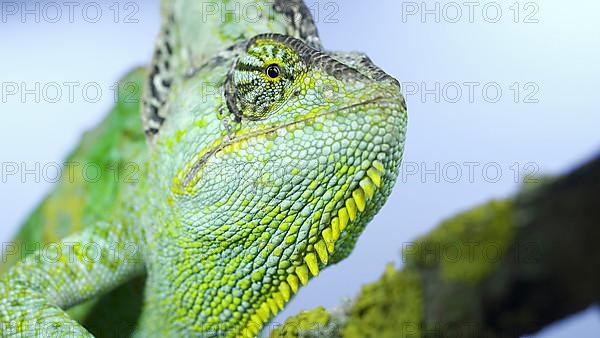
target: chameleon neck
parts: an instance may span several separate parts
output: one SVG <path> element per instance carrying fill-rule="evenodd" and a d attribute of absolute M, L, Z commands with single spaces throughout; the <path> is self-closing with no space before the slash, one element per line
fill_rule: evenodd
<path fill-rule="evenodd" d="M 140 326 L 147 331 L 141 332 L 141 336 L 165 336 L 216 335 L 224 337 L 254 337 L 268 318 L 252 318 L 249 312 L 255 305 L 252 299 L 257 293 L 251 282 L 247 282 L 247 290 L 239 290 L 233 286 L 238 280 L 240 272 L 228 268 L 234 260 L 252 259 L 247 253 L 241 253 L 235 258 L 229 261 L 219 260 L 215 248 L 207 251 L 205 245 L 187 243 L 188 247 L 166 249 L 171 251 L 169 257 L 160 257 L 159 263 L 150 268 L 147 284 L 145 305 Z M 253 271 L 247 271 L 247 275 L 252 275 Z M 270 317 L 268 310 L 264 316 Z M 273 310 L 278 312 L 279 308 Z"/>

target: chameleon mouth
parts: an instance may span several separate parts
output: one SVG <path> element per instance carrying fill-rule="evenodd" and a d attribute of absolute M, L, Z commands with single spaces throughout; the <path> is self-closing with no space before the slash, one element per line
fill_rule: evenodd
<path fill-rule="evenodd" d="M 181 171 L 174 177 L 172 190 L 177 193 L 190 193 L 201 177 L 202 169 L 211 157 L 221 153 L 229 153 L 240 149 L 246 141 L 259 137 L 264 137 L 281 129 L 288 128 L 322 117 L 347 111 L 376 103 L 380 105 L 397 105 L 398 103 L 385 96 L 379 96 L 374 98 L 340 108 L 331 110 L 326 110 L 308 117 L 306 117 L 291 122 L 274 125 L 254 132 L 249 132 L 237 137 L 222 137 L 218 139 L 209 147 L 203 149 L 200 153 L 196 155 L 187 168 Z"/>
<path fill-rule="evenodd" d="M 255 313 L 250 316 L 250 320 L 245 324 L 245 328 L 242 332 L 248 333 L 252 337 L 259 333 L 260 329 L 271 317 L 277 315 L 293 295 L 297 293 L 300 287 L 306 285 L 311 277 L 316 277 L 322 268 L 328 265 L 329 257 L 335 252 L 335 244 L 341 237 L 345 229 L 356 221 L 360 221 L 361 213 L 366 210 L 367 204 L 381 187 L 385 168 L 381 162 L 375 160 L 359 182 L 357 187 L 345 199 L 341 198 L 338 200 L 343 200 L 343 206 L 336 211 L 331 211 L 332 218 L 328 226 L 323 229 L 312 246 L 308 246 L 302 262 L 294 271 L 289 273 L 284 281 L 280 282 L 277 291 L 273 292 L 257 309 Z"/>

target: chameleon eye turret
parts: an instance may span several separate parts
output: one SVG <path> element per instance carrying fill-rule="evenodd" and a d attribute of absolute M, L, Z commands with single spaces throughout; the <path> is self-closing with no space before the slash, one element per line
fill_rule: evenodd
<path fill-rule="evenodd" d="M 282 42 L 265 36 L 256 38 L 250 41 L 244 53 L 237 61 L 228 78 L 226 85 L 226 96 L 230 98 L 228 102 L 230 110 L 240 117 L 254 120 L 265 118 L 278 109 L 297 89 L 305 77 L 306 65 L 294 49 Z"/>

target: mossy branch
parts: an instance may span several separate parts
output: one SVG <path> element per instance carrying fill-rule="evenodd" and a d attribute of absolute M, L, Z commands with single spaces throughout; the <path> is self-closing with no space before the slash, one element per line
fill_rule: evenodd
<path fill-rule="evenodd" d="M 403 247 L 404 267 L 400 272 L 389 266 L 379 281 L 363 287 L 361 293 L 351 304 L 342 306 L 331 313 L 322 308 L 307 311 L 288 319 L 283 326 L 271 332 L 271 337 L 517 337 L 535 332 L 555 321 L 600 301 L 600 161 L 600 157 L 561 178 L 537 184 L 527 184 L 516 197 L 484 204 L 445 221 L 429 234 Z"/>

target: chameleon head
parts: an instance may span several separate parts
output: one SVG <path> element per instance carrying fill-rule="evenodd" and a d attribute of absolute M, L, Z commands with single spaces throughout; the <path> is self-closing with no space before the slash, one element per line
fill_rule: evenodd
<path fill-rule="evenodd" d="M 405 106 L 398 82 L 373 65 L 365 55 L 354 53 L 327 53 L 313 49 L 299 40 L 282 35 L 264 34 L 251 39 L 230 61 L 219 60 L 210 73 L 222 66 L 221 76 L 197 74 L 196 79 L 181 85 L 181 93 L 188 93 L 185 99 L 177 100 L 169 107 L 175 116 L 161 131 L 156 159 L 166 171 L 160 173 L 170 181 L 170 192 L 166 197 L 170 218 L 162 224 L 184 258 L 175 260 L 191 266 L 172 268 L 181 271 L 193 269 L 199 313 L 194 315 L 195 323 L 218 327 L 234 335 L 253 334 L 293 296 L 301 286 L 327 266 L 347 256 L 367 223 L 383 205 L 396 179 L 402 155 L 407 118 Z M 219 95 L 200 103 L 189 98 L 209 78 L 216 78 Z"/>

